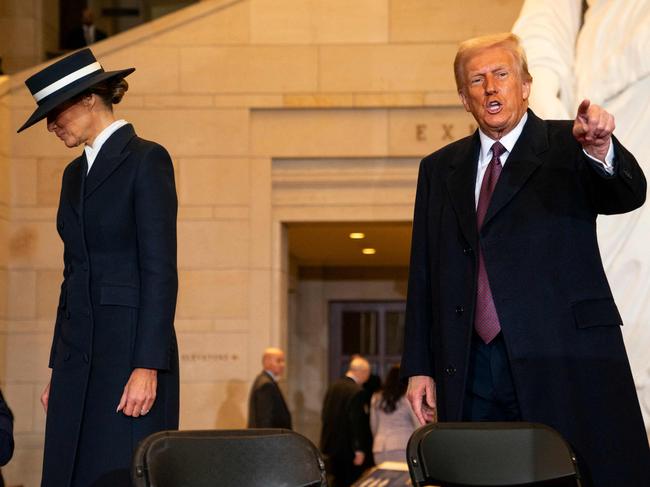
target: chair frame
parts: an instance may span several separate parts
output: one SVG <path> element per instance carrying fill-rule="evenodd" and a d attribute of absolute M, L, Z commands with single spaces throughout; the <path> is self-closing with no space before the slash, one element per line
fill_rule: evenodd
<path fill-rule="evenodd" d="M 217 438 L 258 437 L 276 435 L 282 435 L 293 436 L 304 442 L 305 446 L 311 449 L 320 472 L 320 487 L 327 487 L 325 464 L 319 451 L 307 438 L 293 431 L 285 429 L 254 429 L 220 430 L 191 430 L 179 431 L 175 430 L 163 431 L 151 434 L 140 442 L 133 455 L 131 474 L 133 487 L 152 487 L 147 462 L 148 451 L 158 442 L 171 438 L 189 439 L 196 438 Z"/>
<path fill-rule="evenodd" d="M 428 424 L 417 429 L 412 435 L 407 446 L 407 461 L 413 487 L 429 485 L 458 486 L 499 486 L 546 485 L 572 481 L 572 485 L 580 487 L 581 483 L 576 457 L 571 448 L 558 432 L 548 426 L 542 424 L 522 422 L 446 422 Z M 427 454 L 443 448 L 447 451 L 452 448 L 459 463 L 452 467 L 450 463 L 436 466 L 434 461 L 427 461 Z M 505 455 L 520 456 L 527 451 L 526 459 L 533 459 L 534 468 L 528 463 L 518 463 L 511 461 L 512 456 L 506 460 Z M 512 468 L 511 479 L 506 479 L 506 475 L 495 474 L 495 470 L 486 466 L 499 465 L 503 468 Z M 501 448 L 488 448 L 498 439 Z M 482 470 L 489 473 L 482 475 L 476 473 Z M 465 484 L 458 479 L 465 476 Z M 438 472 L 432 471 L 437 467 L 441 468 Z M 518 483 L 514 478 L 525 480 Z M 467 455 L 458 454 L 459 450 Z M 464 474 L 458 474 L 461 468 Z M 461 467 L 460 462 L 466 462 Z"/>

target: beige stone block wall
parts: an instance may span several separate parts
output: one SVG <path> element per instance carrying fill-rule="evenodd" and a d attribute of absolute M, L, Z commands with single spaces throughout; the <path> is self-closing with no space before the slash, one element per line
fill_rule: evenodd
<path fill-rule="evenodd" d="M 450 65 L 458 41 L 465 36 L 508 29 L 522 0 L 500 0 L 489 4 L 399 0 L 207 0 L 100 42 L 93 50 L 107 69 L 135 66 L 126 98 L 114 111 L 134 124 L 140 136 L 163 143 L 173 157 L 179 201 L 179 292 L 176 323 L 181 357 L 181 428 L 234 428 L 246 425 L 248 387 L 260 367 L 260 354 L 267 345 L 281 346 L 289 350 L 289 371 L 284 387 L 297 419 L 298 430 L 317 440 L 320 405 L 326 385 L 326 305 L 328 299 L 401 299 L 394 283 L 298 282 L 299 303 L 288 299 L 291 278 L 284 224 L 293 221 L 404 221 L 411 218 L 418 159 L 443 144 L 470 132 L 469 119 L 458 105 Z M 54 224 L 63 167 L 82 151 L 67 149 L 40 124 L 19 136 L 14 133 L 35 105 L 21 83 L 38 68 L 31 68 L 0 84 L 0 237 L 5 244 L 0 246 L 0 381 L 17 416 L 16 456 L 4 472 L 9 484 L 39 485 L 44 419 L 38 398 L 48 376 L 47 360 L 62 268 L 62 248 Z M 0 33 L 5 16 L 7 0 L 0 1 Z"/>
<path fill-rule="evenodd" d="M 508 31 L 517 17 L 522 4 L 522 0 L 494 0 L 487 2 L 480 0 L 466 0 L 453 4 L 445 0 L 390 0 L 390 42 L 459 42 L 468 38 L 484 34 Z"/>
<path fill-rule="evenodd" d="M 46 51 L 55 51 L 58 46 L 58 2 L 53 2 L 49 0 L 0 0 L 0 55 L 3 59 L 3 68 L 6 73 L 14 73 L 38 63 L 43 59 Z"/>
<path fill-rule="evenodd" d="M 357 0 L 353 2 L 346 0 L 329 0 L 325 2 L 320 0 L 252 0 L 251 5 L 251 42 L 257 44 L 331 44 L 382 43 L 388 41 L 388 0 Z"/>

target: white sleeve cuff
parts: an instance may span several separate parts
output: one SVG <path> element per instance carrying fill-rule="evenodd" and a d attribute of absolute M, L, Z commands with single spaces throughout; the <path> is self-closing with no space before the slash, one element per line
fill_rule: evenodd
<path fill-rule="evenodd" d="M 615 154 L 614 151 L 614 144 L 611 140 L 610 143 L 607 154 L 606 153 L 605 161 L 602 161 L 594 157 L 589 154 L 583 149 L 584 154 L 599 165 L 608 175 L 613 175 L 614 171 L 614 167 L 613 163 Z"/>

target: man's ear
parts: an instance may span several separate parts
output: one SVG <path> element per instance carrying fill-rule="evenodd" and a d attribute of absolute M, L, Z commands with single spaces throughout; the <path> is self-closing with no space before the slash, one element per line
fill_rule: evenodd
<path fill-rule="evenodd" d="M 470 108 L 467 98 L 465 95 L 464 91 L 462 89 L 458 91 L 458 93 L 459 97 L 466 111 L 469 112 L 471 111 Z"/>
<path fill-rule="evenodd" d="M 530 93 L 532 84 L 532 80 L 527 80 L 522 82 L 522 96 L 523 100 L 528 100 Z"/>

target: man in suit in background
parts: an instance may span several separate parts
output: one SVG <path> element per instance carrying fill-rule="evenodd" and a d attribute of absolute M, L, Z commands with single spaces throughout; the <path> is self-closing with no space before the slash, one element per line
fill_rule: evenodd
<path fill-rule="evenodd" d="M 320 446 L 322 452 L 326 457 L 326 464 L 332 487 L 348 487 L 362 475 L 367 448 L 364 425 L 368 425 L 368 417 L 364 407 L 364 394 L 362 386 L 368 379 L 370 375 L 370 366 L 367 360 L 359 356 L 355 356 L 351 361 L 346 375 L 330 385 L 324 400 L 322 412 L 322 426 Z"/>
<path fill-rule="evenodd" d="M 65 47 L 69 49 L 77 49 L 91 45 L 107 38 L 107 34 L 96 26 L 94 22 L 94 16 L 93 11 L 89 8 L 85 8 L 82 13 L 81 18 L 82 24 L 70 31 L 67 41 L 67 45 Z"/>
<path fill-rule="evenodd" d="M 280 348 L 267 348 L 264 352 L 262 360 L 263 370 L 256 378 L 251 389 L 249 400 L 249 407 L 248 428 L 279 428 L 292 429 L 291 415 L 277 382 L 278 378 L 283 374 L 285 367 L 285 354 Z"/>
<path fill-rule="evenodd" d="M 532 81 L 518 37 L 508 33 L 473 39 L 461 43 L 454 64 L 458 92 L 465 109 L 473 115 L 479 127 L 475 134 L 449 145 L 424 158 L 420 166 L 414 216 L 402 375 L 409 378 L 408 397 L 420 422 L 431 421 L 436 410 L 440 421 L 529 421 L 547 424 L 558 430 L 575 448 L 586 486 L 650 486 L 650 451 L 620 330 L 622 322 L 605 276 L 596 238 L 596 215 L 629 212 L 644 204 L 647 181 L 634 157 L 613 136 L 614 116 L 584 99 L 573 121 L 543 121 L 527 108 Z"/>

